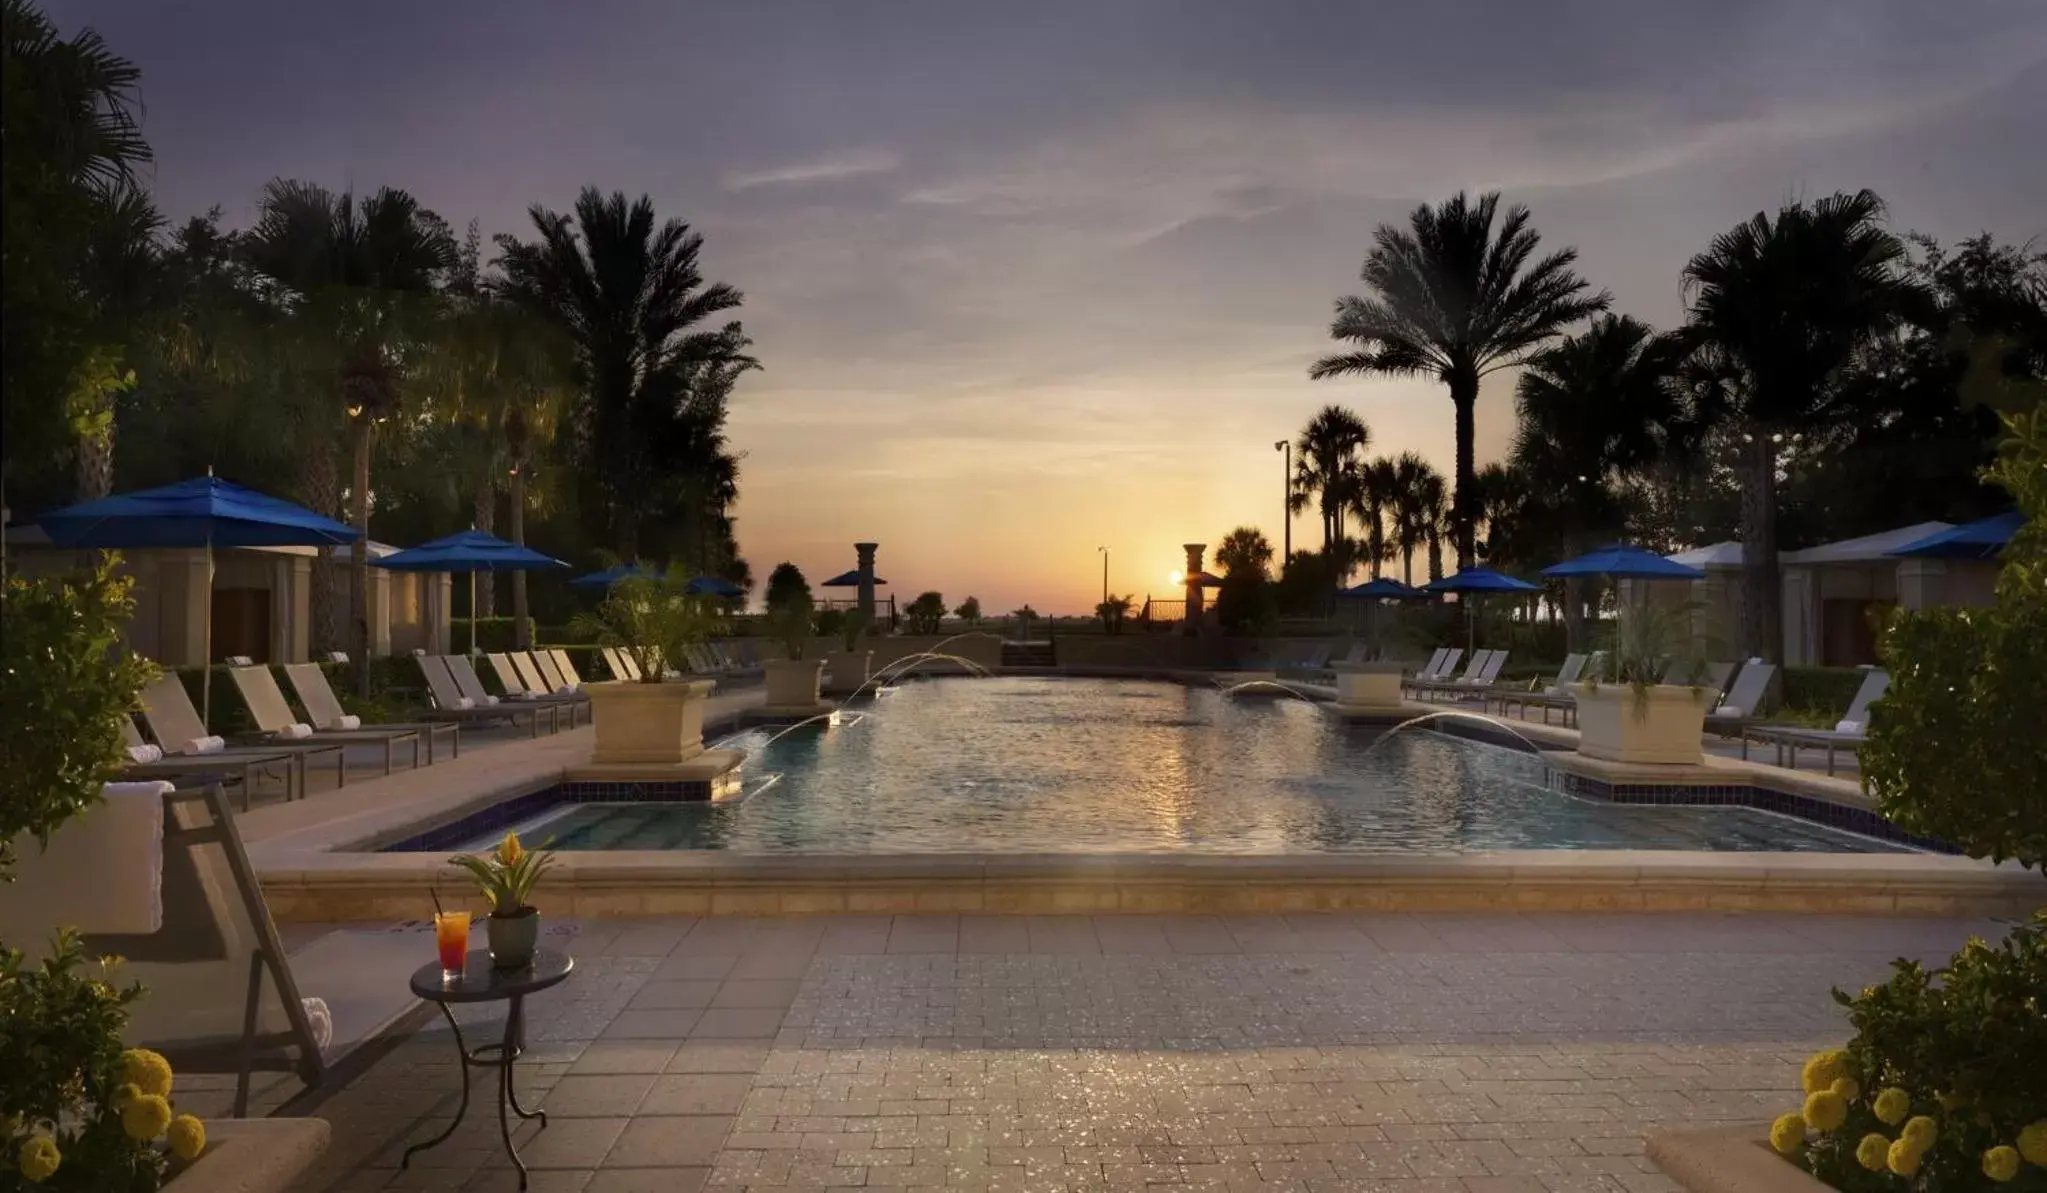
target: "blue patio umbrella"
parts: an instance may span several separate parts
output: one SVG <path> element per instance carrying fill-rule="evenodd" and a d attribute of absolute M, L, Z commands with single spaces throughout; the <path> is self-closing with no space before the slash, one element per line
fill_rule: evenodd
<path fill-rule="evenodd" d="M 1616 543 L 1543 569 L 1541 575 L 1553 578 L 1568 578 L 1598 576 L 1635 579 L 1671 579 L 1696 580 L 1705 578 L 1704 572 L 1636 547 Z"/>
<path fill-rule="evenodd" d="M 1505 592 L 1520 593 L 1540 591 L 1540 586 L 1484 568 L 1471 568 L 1433 582 L 1425 586 L 1423 591 L 1435 593 L 1451 592 L 1472 594 Z M 1475 645 L 1475 623 L 1472 615 L 1467 615 L 1467 652 Z"/>
<path fill-rule="evenodd" d="M 157 548 L 205 549 L 210 593 L 215 547 L 333 546 L 357 540 L 355 528 L 291 503 L 209 475 L 165 486 L 99 499 L 44 514 L 36 521 L 57 547 L 80 549 Z M 210 724 L 210 664 L 203 673 L 201 712 L 203 724 Z M 211 614 L 205 620 L 204 657 L 211 662 Z"/>
<path fill-rule="evenodd" d="M 476 653 L 476 573 L 483 572 L 538 570 L 568 567 L 565 562 L 476 529 L 469 529 L 372 561 L 375 566 L 390 570 L 422 572 L 467 572 L 470 578 L 470 634 L 469 653 Z"/>
<path fill-rule="evenodd" d="M 1999 554 L 2026 520 L 2022 512 L 2011 511 L 1994 516 L 1951 527 L 1920 539 L 1887 553 L 1895 557 L 1928 558 L 1989 559 Z"/>
<path fill-rule="evenodd" d="M 635 577 L 650 579 L 660 579 L 660 573 L 642 564 L 618 564 L 606 569 L 576 577 L 567 582 L 571 588 L 607 589 L 628 578 Z"/>
<path fill-rule="evenodd" d="M 1404 600 L 1427 599 L 1428 594 L 1420 589 L 1414 588 L 1390 577 L 1380 577 L 1337 591 L 1338 598 L 1365 599 L 1395 599 Z"/>
<path fill-rule="evenodd" d="M 860 573 L 857 569 L 847 571 L 822 582 L 820 587 L 858 587 L 860 583 Z M 889 583 L 885 580 L 878 577 L 873 582 L 876 587 L 884 587 Z"/>
<path fill-rule="evenodd" d="M 705 595 L 727 599 L 738 598 L 745 595 L 744 589 L 720 578 L 708 576 L 698 576 L 688 582 L 687 589 L 693 595 Z"/>

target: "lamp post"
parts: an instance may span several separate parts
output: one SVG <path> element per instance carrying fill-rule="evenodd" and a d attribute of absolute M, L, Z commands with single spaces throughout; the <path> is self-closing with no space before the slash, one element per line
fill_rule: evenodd
<path fill-rule="evenodd" d="M 1102 601 L 1105 605 L 1109 599 L 1108 573 L 1110 548 L 1101 545 L 1098 549 L 1102 557 Z"/>
<path fill-rule="evenodd" d="M 1283 502 L 1282 506 L 1283 522 L 1283 548 L 1281 564 L 1282 575 L 1291 554 L 1291 482 L 1290 441 L 1283 439 L 1274 443 L 1275 450 L 1281 451 L 1283 455 Z"/>

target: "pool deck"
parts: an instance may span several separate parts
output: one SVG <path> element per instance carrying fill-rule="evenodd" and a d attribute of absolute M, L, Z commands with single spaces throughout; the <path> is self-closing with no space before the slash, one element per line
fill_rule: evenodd
<path fill-rule="evenodd" d="M 1327 911 L 1719 911 L 2011 916 L 2047 904 L 2047 880 L 2020 867 L 1931 854 L 1803 854 L 1534 850 L 1440 855 L 958 854 L 876 855 L 748 855 L 703 851 L 612 851 L 560 854 L 539 902 L 555 915 L 616 916 L 991 912 L 1013 914 L 1184 913 L 1198 914 Z M 239 821 L 275 916 L 284 922 L 413 919 L 427 888 L 460 893 L 469 883 L 436 852 L 381 853 L 369 851 L 428 823 L 559 781 L 565 770 L 588 760 L 594 732 L 587 727 L 534 740 L 506 742 L 447 762 L 248 812 Z M 1723 783 L 1738 778 L 1796 787 L 1850 804 L 1860 799 L 1852 783 L 1711 757 L 1701 769 Z M 731 723 L 763 697 L 757 690 L 714 696 L 707 723 Z M 1543 744 L 1563 745 L 1568 730 L 1549 728 Z"/>

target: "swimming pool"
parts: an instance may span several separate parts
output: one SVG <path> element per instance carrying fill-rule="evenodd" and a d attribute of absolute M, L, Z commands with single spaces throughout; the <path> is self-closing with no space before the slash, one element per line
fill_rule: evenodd
<path fill-rule="evenodd" d="M 801 728 L 768 744 L 775 731 L 757 729 L 717 743 L 746 749 L 749 797 L 727 804 L 571 803 L 525 811 L 518 826 L 529 839 L 567 850 L 718 850 L 756 854 L 1187 852 L 1234 854 L 1331 853 L 1427 853 L 1530 849 L 1893 852 L 1900 846 L 1754 808 L 1628 805 L 1581 798 L 1546 788 L 1543 762 L 1531 754 L 1424 731 L 1382 732 L 1349 726 L 1303 701 L 1233 698 L 1213 689 L 1141 681 L 1005 677 L 922 680 L 901 684 L 862 707 L 858 720 L 835 728 Z"/>

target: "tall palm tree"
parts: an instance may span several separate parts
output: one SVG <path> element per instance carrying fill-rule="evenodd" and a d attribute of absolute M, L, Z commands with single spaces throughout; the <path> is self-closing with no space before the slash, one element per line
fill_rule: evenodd
<path fill-rule="evenodd" d="M 1640 478 L 1657 462 L 1679 419 L 1673 382 L 1683 350 L 1681 342 L 1627 316 L 1600 316 L 1582 333 L 1559 342 L 1531 358 L 1517 383 L 1517 432 L 1510 458 L 1541 498 L 1566 555 L 1574 555 L 1619 534 L 1626 520 L 1617 487 L 1624 481 Z M 1574 579 L 1565 584 L 1565 625 L 1570 650 L 1583 646 L 1585 582 Z"/>
<path fill-rule="evenodd" d="M 1267 579 L 1269 567 L 1276 553 L 1270 541 L 1257 527 L 1239 526 L 1227 534 L 1217 547 L 1214 556 L 1216 564 L 1223 569 L 1226 579 Z"/>
<path fill-rule="evenodd" d="M 1440 507 L 1443 485 L 1442 477 L 1425 459 L 1413 452 L 1407 452 L 1391 462 L 1391 517 L 1394 547 L 1400 554 L 1403 566 L 1403 583 L 1413 585 L 1413 558 L 1416 551 L 1427 547 L 1436 533 L 1436 507 Z"/>
<path fill-rule="evenodd" d="M 1448 387 L 1456 418 L 1456 489 L 1453 512 L 1460 569 L 1473 562 L 1475 409 L 1481 381 L 1487 374 L 1516 365 L 1571 324 L 1610 305 L 1608 292 L 1593 293 L 1571 268 L 1577 253 L 1570 247 L 1535 260 L 1539 238 L 1523 205 L 1509 205 L 1495 227 L 1500 195 L 1490 191 L 1473 202 L 1462 192 L 1440 204 L 1418 206 L 1410 215 L 1408 228 L 1380 224 L 1360 274 L 1370 294 L 1338 298 L 1330 335 L 1357 345 L 1353 350 L 1325 357 L 1311 366 L 1310 377 L 1432 374 Z"/>
<path fill-rule="evenodd" d="M 1843 367 L 1929 300 L 1905 272 L 1906 250 L 1900 240 L 1880 227 L 1884 206 L 1875 193 L 1865 190 L 1782 207 L 1774 218 L 1761 212 L 1722 235 L 1686 265 L 1683 276 L 1689 302 L 1687 336 L 1695 348 L 1693 398 L 1698 423 L 1733 430 L 1741 440 L 1741 520 L 1744 566 L 1740 630 L 1742 653 L 1782 660 L 1781 597 L 1777 551 L 1777 487 L 1780 452 L 1787 440 L 1842 415 L 1840 377 Z"/>
<path fill-rule="evenodd" d="M 1289 512 L 1300 512 L 1313 500 L 1321 517 L 1324 553 L 1335 560 L 1345 556 L 1343 518 L 1346 504 L 1354 501 L 1359 491 L 1359 456 L 1370 443 L 1370 429 L 1361 417 L 1344 407 L 1329 404 L 1312 416 L 1296 443 L 1293 488 L 1289 496 Z"/>
<path fill-rule="evenodd" d="M 1386 532 L 1386 525 L 1391 513 L 1398 482 L 1393 461 L 1386 457 L 1378 457 L 1359 466 L 1351 512 L 1360 519 L 1365 535 L 1364 553 L 1373 579 L 1381 577 L 1383 564 L 1391 557 Z"/>
<path fill-rule="evenodd" d="M 592 186 L 581 193 L 570 216 L 537 205 L 530 209 L 537 239 L 497 238 L 507 293 L 564 330 L 574 344 L 586 384 L 577 417 L 583 470 L 619 555 L 630 562 L 639 558 L 640 498 L 669 465 L 649 451 L 653 435 L 674 419 L 689 395 L 691 370 L 707 362 L 749 362 L 738 322 L 709 329 L 707 319 L 740 306 L 744 296 L 730 285 L 705 283 L 698 261 L 703 238 L 678 219 L 658 223 L 649 197 L 629 203 L 623 193 L 604 194 Z"/>
<path fill-rule="evenodd" d="M 361 199 L 298 180 L 274 179 L 259 198 L 257 223 L 242 242 L 246 263 L 276 289 L 280 320 L 312 355 L 309 371 L 320 379 L 323 403 L 345 420 L 353 461 L 350 485 L 351 519 L 359 537 L 351 556 L 350 600 L 358 691 L 367 693 L 369 632 L 367 613 L 370 469 L 375 427 L 400 413 L 407 374 L 417 368 L 439 310 L 436 291 L 456 259 L 456 244 L 445 222 L 404 191 L 385 188 Z M 329 486 L 333 479 L 332 439 L 316 424 L 306 435 L 308 494 L 322 513 L 335 513 Z"/>

